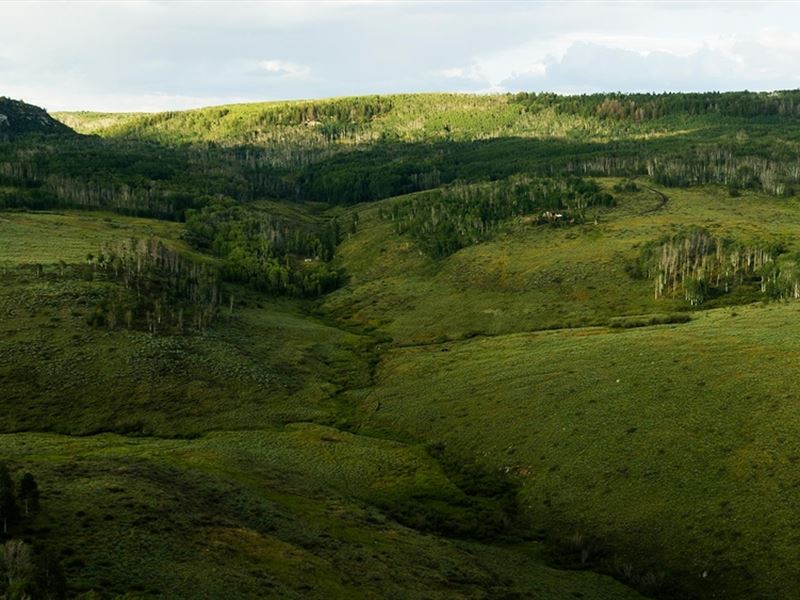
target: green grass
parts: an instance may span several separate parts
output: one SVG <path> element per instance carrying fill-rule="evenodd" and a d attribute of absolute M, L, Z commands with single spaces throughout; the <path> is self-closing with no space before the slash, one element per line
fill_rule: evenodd
<path fill-rule="evenodd" d="M 493 545 L 441 536 L 423 518 L 470 522 L 480 518 L 477 504 L 420 444 L 356 435 L 331 426 L 354 428 L 355 403 L 371 390 L 376 341 L 367 336 L 339 329 L 309 315 L 309 304 L 290 300 L 275 300 L 235 287 L 236 305 L 203 334 L 156 337 L 142 332 L 90 327 L 86 316 L 111 283 L 72 268 L 104 244 L 126 237 L 158 235 L 184 250 L 179 224 L 71 211 L 64 214 L 3 213 L 0 223 L 0 390 L 0 449 L 15 473 L 34 472 L 43 493 L 41 513 L 17 532 L 22 538 L 50 545 L 63 559 L 71 594 L 94 590 L 106 596 L 193 598 L 265 597 L 328 598 L 472 598 L 518 594 L 557 599 L 565 594 L 600 599 L 639 597 L 627 587 L 599 574 L 554 569 L 546 546 L 524 534 Z M 410 517 L 421 530 L 403 526 Z"/>
<path fill-rule="evenodd" d="M 319 426 L 297 424 L 282 431 L 222 432 L 191 441 L 130 438 L 108 435 L 78 438 L 41 434 L 2 435 L 6 458 L 19 468 L 35 472 L 44 493 L 41 512 L 26 532 L 60 552 L 73 592 L 92 589 L 109 595 L 133 592 L 134 597 L 243 597 L 332 598 L 481 597 L 515 592 L 556 599 L 565 593 L 587 598 L 607 599 L 639 597 L 619 584 L 589 572 L 567 573 L 542 566 L 543 554 L 537 543 L 507 549 L 437 538 L 397 525 L 364 501 L 390 492 L 403 495 L 453 488 L 435 462 L 420 449 L 393 442 L 355 436 Z"/>
<path fill-rule="evenodd" d="M 0 379 L 8 408 L 0 419 L 0 431 L 43 430 L 76 434 L 109 431 L 165 436 L 194 434 L 213 429 L 250 428 L 291 421 L 319 419 L 335 422 L 338 414 L 334 398 L 344 386 L 363 387 L 368 379 L 367 351 L 371 341 L 328 326 L 303 314 L 299 303 L 275 300 L 231 287 L 236 302 L 233 313 L 223 310 L 221 325 L 202 335 L 156 337 L 137 331 L 89 327 L 86 320 L 110 283 L 90 280 L 54 263 L 81 264 L 89 252 L 97 255 L 103 245 L 121 238 L 160 235 L 185 251 L 178 224 L 80 213 L 58 214 L 4 213 L 0 226 L 0 264 L 6 265 L 0 290 L 0 357 Z M 42 276 L 27 265 L 44 264 Z"/>
<path fill-rule="evenodd" d="M 405 431 L 418 439 L 436 440 L 494 466 L 502 466 L 522 477 L 524 502 L 533 520 L 557 537 L 572 529 L 595 537 L 634 564 L 680 576 L 682 583 L 703 597 L 713 592 L 728 597 L 792 596 L 798 572 L 793 554 L 799 534 L 794 508 L 800 500 L 795 480 L 800 447 L 793 432 L 800 417 L 795 391 L 800 383 L 794 366 L 800 357 L 794 341 L 800 333 L 800 307 L 792 303 L 713 310 L 689 323 L 614 332 L 603 328 L 521 334 L 392 351 L 380 365 L 375 390 L 364 403 L 366 430 Z"/>
<path fill-rule="evenodd" d="M 74 130 L 86 135 L 98 134 L 109 128 L 121 126 L 143 116 L 143 113 L 106 113 L 83 111 L 78 111 L 74 112 L 53 112 L 52 116 Z"/>
<path fill-rule="evenodd" d="M 0 323 L 0 375 L 7 407 L 0 419 L 2 431 L 43 430 L 77 434 L 110 431 L 166 436 L 194 434 L 212 429 L 253 428 L 279 422 L 314 419 L 335 420 L 337 404 L 333 400 L 342 385 L 365 385 L 367 374 L 364 340 L 298 314 L 291 305 L 250 300 L 245 292 L 231 316 L 225 310 L 220 324 L 204 334 L 184 336 L 152 336 L 143 332 L 91 327 L 86 323 L 103 285 L 52 273 L 40 278 L 30 271 L 7 271 L 0 297 L 0 312 L 6 316 Z"/>
<path fill-rule="evenodd" d="M 86 214 L 70 211 L 60 213 L 45 213 L 5 212 L 0 215 L 0 265 L 40 264 L 56 264 L 60 261 L 79 264 L 85 261 L 89 252 L 96 256 L 104 246 L 126 238 L 138 238 L 156 236 L 171 240 L 185 251 L 189 246 L 179 241 L 181 229 L 180 224 L 148 219 L 138 219 L 111 214 L 97 213 Z"/>
<path fill-rule="evenodd" d="M 633 280 L 625 271 L 626 264 L 637 257 L 642 244 L 690 226 L 703 226 L 717 234 L 741 240 L 781 240 L 796 250 L 800 224 L 797 202 L 748 192 L 739 198 L 730 198 L 722 188 L 710 187 L 685 189 L 660 188 L 670 197 L 666 207 L 654 212 L 659 200 L 651 191 L 616 194 L 618 207 L 598 212 L 598 222 L 575 227 L 555 228 L 514 223 L 492 241 L 466 248 L 443 260 L 436 261 L 424 256 L 411 239 L 395 235 L 389 222 L 378 219 L 377 208 L 362 209 L 358 234 L 341 244 L 337 258 L 351 277 L 349 284 L 325 298 L 325 309 L 343 322 L 376 328 L 401 344 L 427 343 L 442 338 L 457 339 L 476 334 L 492 335 L 531 330 L 608 324 L 613 317 L 661 314 L 687 308 L 681 299 L 655 300 L 652 281 Z M 604 182 L 610 190 L 615 179 Z"/>

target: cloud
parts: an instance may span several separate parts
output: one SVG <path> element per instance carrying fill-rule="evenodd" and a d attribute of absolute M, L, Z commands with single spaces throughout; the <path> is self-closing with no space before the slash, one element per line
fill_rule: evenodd
<path fill-rule="evenodd" d="M 301 78 L 306 77 L 310 74 L 311 70 L 309 66 L 301 65 L 286 61 L 278 60 L 264 60 L 257 63 L 261 69 L 267 72 L 285 77 L 296 77 Z"/>
<path fill-rule="evenodd" d="M 724 37 L 716 36 L 703 39 L 673 38 L 669 39 L 581 34 L 571 34 L 550 40 L 540 40 L 473 59 L 471 64 L 461 67 L 452 67 L 443 74 L 506 91 L 551 91 L 563 93 L 581 93 L 607 91 L 691 91 L 747 89 L 754 90 L 788 89 L 800 87 L 800 78 L 794 66 L 800 61 L 800 34 L 778 29 L 767 29 Z"/>
<path fill-rule="evenodd" d="M 800 63 L 800 3 L 642 3 L 470 2 L 397 3 L 210 2 L 205 3 L 143 2 L 51 3 L 8 3 L 2 10 L 3 30 L 0 57 L 0 95 L 14 95 L 55 110 L 87 108 L 109 110 L 189 108 L 214 102 L 270 100 L 380 93 L 436 91 L 550 91 L 758 89 L 790 88 L 800 85 L 796 64 Z"/>

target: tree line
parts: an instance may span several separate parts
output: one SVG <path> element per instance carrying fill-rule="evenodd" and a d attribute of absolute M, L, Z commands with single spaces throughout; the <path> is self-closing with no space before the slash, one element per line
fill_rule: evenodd
<path fill-rule="evenodd" d="M 636 121 L 650 120 L 679 115 L 704 115 L 751 118 L 756 117 L 778 117 L 792 119 L 800 118 L 800 89 L 771 92 L 716 92 L 694 93 L 639 93 L 635 94 L 609 93 L 563 96 L 550 93 L 520 93 L 512 96 L 513 100 L 531 110 L 540 110 L 546 107 L 553 107 L 559 112 L 584 116 L 614 119 L 628 119 Z"/>

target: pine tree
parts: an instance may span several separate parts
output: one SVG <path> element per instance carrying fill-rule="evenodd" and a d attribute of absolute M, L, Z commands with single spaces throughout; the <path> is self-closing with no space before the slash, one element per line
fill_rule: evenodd
<path fill-rule="evenodd" d="M 20 481 L 18 491 L 18 500 L 22 503 L 25 516 L 27 517 L 38 509 L 39 501 L 39 492 L 37 483 L 31 473 L 25 473 Z"/>

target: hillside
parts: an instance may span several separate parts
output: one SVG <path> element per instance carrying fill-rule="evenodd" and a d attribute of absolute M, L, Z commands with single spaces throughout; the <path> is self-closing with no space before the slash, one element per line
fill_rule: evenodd
<path fill-rule="evenodd" d="M 0 96 L 0 141 L 7 141 L 21 136 L 35 134 L 60 134 L 72 132 L 70 128 L 52 117 L 43 109 L 23 102 Z"/>
<path fill-rule="evenodd" d="M 57 115 L 82 135 L 16 138 L 0 146 L 0 433 L 11 480 L 33 473 L 41 491 L 41 506 L 31 515 L 16 514 L 4 542 L 24 541 L 40 556 L 57 556 L 69 597 L 492 598 L 793 598 L 799 578 L 794 553 L 798 414 L 793 405 L 800 284 L 800 206 L 797 202 L 800 92 L 771 93 L 562 96 L 401 95 L 229 106 L 151 115 L 75 113 Z"/>
<path fill-rule="evenodd" d="M 352 434 L 350 394 L 368 388 L 375 341 L 368 336 L 343 331 L 309 316 L 302 302 L 275 299 L 234 287 L 235 307 L 205 333 L 159 334 L 89 323 L 111 282 L 98 269 L 87 279 L 86 257 L 116 239 L 155 235 L 180 244 L 178 224 L 89 213 L 46 214 L 5 213 L 0 224 L 4 286 L 0 297 L 3 406 L 2 434 L 5 460 L 18 472 L 31 470 L 43 491 L 41 513 L 26 528 L 25 538 L 54 547 L 63 559 L 71 594 L 93 590 L 106 595 L 196 597 L 198 583 L 208 598 L 236 596 L 325 597 L 475 597 L 516 593 L 556 599 L 566 592 L 592 598 L 638 597 L 619 583 L 592 573 L 571 573 L 552 568 L 542 543 L 510 537 L 507 545 L 487 544 L 483 534 L 440 535 L 452 528 L 470 532 L 484 519 L 496 519 L 503 513 L 493 498 L 467 488 L 420 445 Z M 353 568 L 367 561 L 369 573 Z"/>
<path fill-rule="evenodd" d="M 485 95 L 449 94 L 393 95 L 227 105 L 192 110 L 145 114 L 121 113 L 61 112 L 54 115 L 81 133 L 95 133 L 107 137 L 136 138 L 169 143 L 216 142 L 224 145 L 263 144 L 290 142 L 312 144 L 336 142 L 348 145 L 397 140 L 402 142 L 470 141 L 509 137 L 564 137 L 603 141 L 614 139 L 644 139 L 677 133 L 686 133 L 722 120 L 735 121 L 743 117 L 796 122 L 800 117 L 800 91 L 786 91 L 774 93 L 595 95 L 577 97 L 548 94 Z"/>

